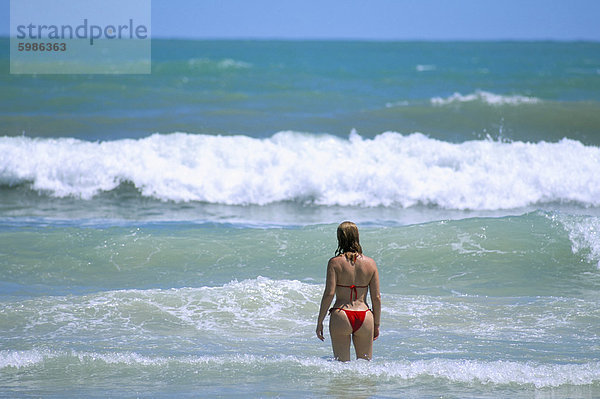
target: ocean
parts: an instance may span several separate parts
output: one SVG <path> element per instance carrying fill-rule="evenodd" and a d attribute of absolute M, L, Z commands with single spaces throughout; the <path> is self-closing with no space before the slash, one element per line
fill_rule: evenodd
<path fill-rule="evenodd" d="M 600 42 L 430 42 L 153 40 L 151 75 L 10 75 L 7 38 L 1 39 L 0 110 L 0 398 L 327 397 L 354 398 L 600 398 Z M 315 337 L 316 318 L 325 280 L 325 265 L 336 249 L 336 227 L 346 219 L 358 223 L 363 250 L 379 264 L 383 305 L 381 335 L 374 345 L 373 361 L 334 362 L 328 336 L 324 344 Z"/>

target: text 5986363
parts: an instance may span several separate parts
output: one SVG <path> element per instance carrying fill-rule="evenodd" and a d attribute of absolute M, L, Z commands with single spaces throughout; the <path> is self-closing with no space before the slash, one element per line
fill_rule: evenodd
<path fill-rule="evenodd" d="M 67 43 L 63 42 L 57 42 L 53 43 L 47 42 L 18 42 L 17 47 L 18 51 L 35 52 L 63 52 L 67 51 Z"/>

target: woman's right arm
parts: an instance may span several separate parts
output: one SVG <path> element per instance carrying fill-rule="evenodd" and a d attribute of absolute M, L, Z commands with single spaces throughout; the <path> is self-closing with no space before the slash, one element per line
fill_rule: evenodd
<path fill-rule="evenodd" d="M 333 262 L 333 258 L 328 262 L 325 288 L 321 302 L 317 325 L 316 332 L 317 337 L 321 340 L 324 341 L 323 328 L 323 322 L 333 299 L 335 294 L 336 282 L 336 276 L 334 267 Z"/>
<path fill-rule="evenodd" d="M 379 331 L 381 311 L 381 299 L 379 279 L 378 270 L 375 263 L 375 268 L 374 273 L 369 284 L 369 288 L 372 305 L 372 310 L 374 321 L 374 341 L 379 335 Z"/>

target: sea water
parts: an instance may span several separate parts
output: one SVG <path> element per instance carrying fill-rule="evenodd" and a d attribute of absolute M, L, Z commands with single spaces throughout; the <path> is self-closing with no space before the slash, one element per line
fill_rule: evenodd
<path fill-rule="evenodd" d="M 0 397 L 359 397 L 600 398 L 600 45 L 596 43 L 506 42 L 417 43 L 153 40 L 151 76 L 8 75 L 8 54 L 4 51 L 0 81 Z M 327 261 L 336 249 L 335 228 L 344 219 L 358 222 L 363 248 L 379 265 L 383 303 L 381 332 L 372 361 L 334 362 L 329 340 L 322 344 L 314 334 Z"/>

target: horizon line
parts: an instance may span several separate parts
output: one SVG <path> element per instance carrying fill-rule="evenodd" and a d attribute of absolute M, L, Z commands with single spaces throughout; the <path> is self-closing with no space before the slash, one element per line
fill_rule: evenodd
<path fill-rule="evenodd" d="M 258 41 L 303 42 L 377 42 L 385 43 L 398 42 L 500 42 L 546 42 L 569 43 L 600 43 L 600 39 L 584 38 L 458 38 L 397 38 L 331 37 L 284 37 L 276 36 L 270 37 L 258 36 L 254 37 L 236 36 L 227 37 L 219 36 L 198 36 L 200 37 L 159 35 L 160 36 L 150 36 L 149 40 L 171 40 L 194 41 Z M 4 34 L 0 34 L 0 39 L 17 39 L 16 37 Z M 43 40 L 57 40 L 55 39 L 40 39 Z"/>

